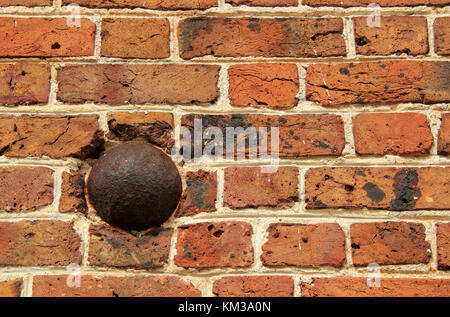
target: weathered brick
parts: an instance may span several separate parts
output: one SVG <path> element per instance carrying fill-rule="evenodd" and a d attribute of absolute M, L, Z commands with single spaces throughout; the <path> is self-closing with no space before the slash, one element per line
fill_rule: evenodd
<path fill-rule="evenodd" d="M 375 2 L 372 0 L 303 0 L 302 4 L 316 7 L 323 6 L 330 6 L 351 7 L 353 6 L 358 7 L 363 6 L 367 6 Z M 442 6 L 450 4 L 450 1 L 446 0 L 377 0 L 376 3 L 380 6 L 384 7 L 397 6 L 419 6 L 423 5 L 438 6 Z"/>
<path fill-rule="evenodd" d="M 19 116 L 7 115 L 0 115 L 0 154 L 10 157 L 38 157 L 47 156 L 53 158 L 75 157 L 82 159 L 98 156 L 99 152 L 103 150 L 103 131 L 100 130 L 97 115 L 64 116 L 59 115 L 23 115 Z"/>
<path fill-rule="evenodd" d="M 309 170 L 306 175 L 306 196 L 307 208 L 312 209 L 335 208 L 361 208 L 394 210 L 398 211 L 432 209 L 450 209 L 450 168 L 431 167 L 425 168 L 355 168 L 345 167 L 339 168 L 323 167 Z"/>
<path fill-rule="evenodd" d="M 188 172 L 186 175 L 186 189 L 185 189 L 181 199 L 180 204 L 176 212 L 176 217 L 182 217 L 191 216 L 205 212 L 213 212 L 217 210 L 215 206 L 217 198 L 217 173 L 200 170 L 196 172 Z"/>
<path fill-rule="evenodd" d="M 89 256 L 88 260 L 90 265 L 107 267 L 128 268 L 149 269 L 161 267 L 167 263 L 169 254 L 172 230 L 159 228 L 152 229 L 146 232 L 142 236 L 137 237 L 127 232 L 104 225 L 91 225 L 89 231 L 90 235 L 89 250 Z"/>
<path fill-rule="evenodd" d="M 59 203 L 59 211 L 63 213 L 72 212 L 79 212 L 85 214 L 87 211 L 87 206 L 85 196 L 85 174 L 75 171 L 71 171 L 69 172 L 63 172 L 62 176 L 61 195 Z"/>
<path fill-rule="evenodd" d="M 434 141 L 434 138 L 431 131 L 427 116 L 423 114 L 415 113 L 375 113 L 373 114 L 362 114 L 358 115 L 353 118 L 353 129 L 356 153 L 362 155 L 414 155 L 429 154 Z"/>
<path fill-rule="evenodd" d="M 450 68 L 450 62 L 394 61 L 350 63 L 332 65 L 326 64 L 318 64 L 308 67 L 307 72 L 306 96 L 308 100 L 320 103 L 324 106 L 335 106 L 347 104 L 371 104 L 418 103 L 432 104 L 450 101 L 450 92 L 448 88 L 448 75 Z"/>
<path fill-rule="evenodd" d="M 437 239 L 437 256 L 438 268 L 441 270 L 450 270 L 450 223 L 441 223 L 436 225 Z"/>
<path fill-rule="evenodd" d="M 438 140 L 438 153 L 442 155 L 450 155 L 450 113 L 446 113 L 442 115 L 442 119 L 441 126 L 439 131 Z"/>
<path fill-rule="evenodd" d="M 20 297 L 23 282 L 20 278 L 15 280 L 3 282 L 0 282 L 0 298 L 9 297 Z"/>
<path fill-rule="evenodd" d="M 292 266 L 303 267 L 328 266 L 341 267 L 345 262 L 345 235 L 339 224 L 326 223 L 322 224 L 307 225 L 297 224 L 271 224 L 268 229 L 268 239 L 262 248 L 263 253 L 260 258 L 265 266 L 276 267 Z"/>
<path fill-rule="evenodd" d="M 217 86 L 220 66 L 212 65 L 177 65 L 167 64 L 163 65 L 123 64 L 97 64 L 95 65 L 85 65 L 69 66 L 61 68 L 58 73 L 59 89 L 57 95 L 58 100 L 68 103 L 83 103 L 90 102 L 106 104 L 145 104 L 150 103 L 173 104 L 211 104 L 220 96 Z"/>
<path fill-rule="evenodd" d="M 245 129 L 252 128 L 256 129 L 259 140 L 261 128 L 266 128 L 267 134 L 267 153 L 271 154 L 271 128 L 276 126 L 279 130 L 279 152 L 278 154 L 280 158 L 292 158 L 322 156 L 340 156 L 345 146 L 345 139 L 344 126 L 342 117 L 337 115 L 323 114 L 283 115 L 282 116 L 274 115 L 240 114 L 235 114 L 233 115 L 186 115 L 182 117 L 181 122 L 182 126 L 188 127 L 193 133 L 195 119 L 200 119 L 203 127 L 203 131 L 210 127 L 217 127 L 222 130 L 224 146 L 224 155 L 226 155 L 226 128 L 241 128 Z M 248 154 L 250 150 L 256 151 L 256 149 L 250 149 L 246 144 L 246 153 Z M 215 141 L 204 142 L 204 146 L 209 143 Z"/>
<path fill-rule="evenodd" d="M 314 278 L 311 283 L 301 283 L 301 296 L 304 297 L 447 297 L 450 292 L 450 279 L 433 279 L 429 278 L 425 279 L 413 278 L 382 278 L 380 281 L 380 287 L 368 287 L 368 278 L 352 277 L 336 277 L 334 278 Z"/>
<path fill-rule="evenodd" d="M 297 6 L 298 4 L 298 0 L 226 0 L 225 2 L 230 4 L 233 6 L 239 6 L 244 5 L 249 6 L 270 7 L 278 7 Z"/>
<path fill-rule="evenodd" d="M 215 281 L 213 285 L 213 295 L 220 297 L 293 297 L 294 286 L 293 279 L 288 276 L 227 276 Z"/>
<path fill-rule="evenodd" d="M 170 56 L 170 28 L 168 19 L 143 19 L 117 18 L 111 19 L 102 19 L 102 30 L 101 35 L 102 39 L 101 48 L 101 55 L 108 57 L 135 58 L 166 58 Z"/>
<path fill-rule="evenodd" d="M 42 6 L 51 6 L 52 4 L 52 0 L 0 0 L 0 7 L 15 6 L 25 6 L 29 7 Z"/>
<path fill-rule="evenodd" d="M 140 8 L 160 10 L 176 10 L 199 9 L 206 9 L 217 6 L 217 0 L 198 0 L 194 1 L 190 0 L 148 0 L 144 1 L 140 0 L 109 0 L 105 1 L 89 0 L 62 0 L 62 5 L 69 5 L 73 3 L 80 4 L 78 5 L 93 8 Z"/>
<path fill-rule="evenodd" d="M 191 18 L 181 21 L 179 28 L 180 53 L 182 58 L 187 59 L 209 55 L 220 57 L 241 57 L 250 56 L 273 57 L 309 57 L 346 56 L 345 42 L 342 35 L 343 29 L 343 21 L 339 18 L 324 18 L 320 19 L 310 18 L 297 19 L 293 18 L 279 19 L 265 18 L 261 19 L 255 18 Z"/>
<path fill-rule="evenodd" d="M 143 139 L 148 142 L 161 148 L 169 152 L 171 149 L 174 143 L 172 136 L 174 125 L 173 115 L 171 113 L 161 112 L 152 112 L 148 113 L 138 112 L 114 112 L 107 114 L 109 131 L 108 137 L 113 140 L 128 141 Z"/>
<path fill-rule="evenodd" d="M 378 223 L 364 223 L 351 225 L 351 233 L 353 264 L 357 266 L 365 266 L 375 262 L 380 265 L 403 264 L 413 264 L 428 263 L 431 256 L 430 244 L 425 239 L 425 228 L 422 224 L 418 224 L 401 222 L 380 222 Z"/>
<path fill-rule="evenodd" d="M 178 238 L 176 246 L 177 252 L 175 256 L 175 264 L 180 267 L 203 269 L 203 268 L 248 267 L 253 263 L 253 255 L 254 253 L 251 239 L 253 231 L 250 224 L 243 222 L 221 222 L 217 223 L 204 223 L 182 226 L 178 228 Z"/>
<path fill-rule="evenodd" d="M 0 210 L 4 210 L 9 212 L 30 210 L 31 209 L 53 204 L 53 170 L 45 167 L 26 167 L 12 166 L 10 167 L 0 167 Z"/>
<path fill-rule="evenodd" d="M 184 281 L 178 277 L 168 276 L 138 276 L 140 275 L 113 277 L 115 276 L 100 277 L 96 277 L 89 275 L 80 275 L 80 287 L 69 287 L 67 281 L 74 282 L 72 277 L 68 275 L 44 275 L 33 277 L 33 296 L 36 297 L 200 297 L 202 293 L 190 283 Z"/>
<path fill-rule="evenodd" d="M 48 65 L 33 63 L 17 63 L 13 64 L 0 64 L 0 104 L 7 105 L 19 105 L 40 104 L 44 104 L 48 102 L 50 87 L 50 70 Z"/>
<path fill-rule="evenodd" d="M 364 17 L 354 18 L 355 36 L 356 50 L 357 54 L 366 55 L 383 55 L 400 54 L 405 53 L 409 55 L 422 55 L 427 54 L 429 49 L 428 44 L 428 34 L 427 21 L 425 17 L 413 16 L 389 16 L 380 18 L 380 27 L 374 27 L 367 22 L 368 18 Z"/>
<path fill-rule="evenodd" d="M 71 56 L 88 56 L 94 54 L 94 43 L 96 26 L 90 19 L 80 19 L 80 27 L 72 27 L 68 25 L 66 18 L 0 18 L 0 40 L 2 44 L 0 47 L 0 57 L 49 57 L 58 56 L 62 57 Z"/>
<path fill-rule="evenodd" d="M 74 231 L 72 222 L 36 220 L 37 221 L 4 222 L 0 222 L 0 265 L 19 266 L 66 266 L 73 263 L 78 264 L 82 261 L 80 252 L 81 242 L 80 236 Z"/>
<path fill-rule="evenodd" d="M 224 199 L 224 205 L 234 209 L 251 208 L 265 207 L 282 208 L 292 207 L 299 199 L 298 186 L 298 178 L 299 172 L 296 167 L 279 167 L 275 173 L 262 173 L 261 167 L 231 167 L 225 169 Z"/>
<path fill-rule="evenodd" d="M 251 106 L 259 108 L 288 109 L 295 107 L 298 102 L 297 95 L 299 91 L 299 87 L 298 70 L 296 64 L 259 63 L 261 64 L 234 65 L 229 68 L 229 96 L 231 105 L 243 107 Z"/>
<path fill-rule="evenodd" d="M 445 17 L 443 18 L 437 18 L 434 24 L 435 46 L 435 50 L 436 54 L 441 55 L 450 55 L 450 17 Z"/>

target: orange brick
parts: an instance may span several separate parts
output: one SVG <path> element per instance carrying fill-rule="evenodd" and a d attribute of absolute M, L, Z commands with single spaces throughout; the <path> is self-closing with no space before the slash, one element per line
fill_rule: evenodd
<path fill-rule="evenodd" d="M 213 294 L 219 297 L 292 297 L 294 290 L 293 278 L 286 276 L 227 276 L 215 281 L 213 285 Z"/>

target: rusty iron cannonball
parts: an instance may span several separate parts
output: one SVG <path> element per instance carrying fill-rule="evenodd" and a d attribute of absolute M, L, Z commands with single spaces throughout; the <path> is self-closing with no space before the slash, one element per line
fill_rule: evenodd
<path fill-rule="evenodd" d="M 177 207 L 182 193 L 182 182 L 177 169 L 170 157 L 157 148 L 149 144 L 132 142 L 121 145 L 105 152 L 103 156 L 98 160 L 92 169 L 87 182 L 87 189 L 89 201 L 103 220 L 113 226 L 128 230 L 145 230 L 151 227 L 159 226 L 168 220 Z"/>

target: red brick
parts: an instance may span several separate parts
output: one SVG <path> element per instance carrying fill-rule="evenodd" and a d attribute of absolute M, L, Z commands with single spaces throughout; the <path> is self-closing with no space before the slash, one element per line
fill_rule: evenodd
<path fill-rule="evenodd" d="M 221 129 L 225 141 L 224 150 L 224 155 L 226 155 L 226 128 L 231 128 L 242 127 L 243 129 L 254 128 L 259 135 L 259 128 L 266 128 L 268 136 L 267 146 L 268 148 L 267 152 L 271 154 L 271 127 L 277 127 L 279 130 L 279 158 L 292 158 L 322 156 L 340 156 L 345 146 L 344 124 L 341 116 L 335 115 L 321 114 L 284 115 L 280 116 L 276 115 L 240 114 L 232 115 L 186 115 L 182 117 L 181 122 L 182 126 L 187 126 L 193 133 L 194 123 L 194 119 L 202 119 L 203 131 L 210 127 L 217 127 Z M 247 146 L 246 153 L 250 150 Z"/>
<path fill-rule="evenodd" d="M 354 18 L 355 36 L 356 50 L 357 54 L 366 55 L 383 55 L 400 54 L 405 53 L 409 55 L 423 55 L 427 54 L 429 49 L 428 44 L 428 32 L 427 21 L 425 17 L 411 16 L 389 16 L 380 18 L 380 27 L 374 27 L 367 23 L 368 17 L 362 17 Z"/>
<path fill-rule="evenodd" d="M 89 256 L 88 260 L 90 265 L 108 267 L 126 268 L 149 269 L 161 267 L 167 263 L 169 254 L 172 233 L 172 229 L 165 229 L 159 228 L 150 230 L 138 237 L 124 231 L 104 225 L 91 225 L 90 229 Z"/>
<path fill-rule="evenodd" d="M 298 177 L 299 173 L 297 167 L 279 167 L 275 173 L 262 173 L 260 167 L 231 167 L 225 169 L 224 200 L 224 205 L 234 209 L 251 208 L 265 207 L 282 208 L 292 207 L 297 202 L 299 197 L 298 188 Z"/>
<path fill-rule="evenodd" d="M 19 116 L 7 115 L 0 115 L 0 153 L 8 157 L 39 157 L 46 156 L 57 159 L 67 157 L 74 157 L 82 159 L 93 157 L 98 157 L 99 152 L 103 150 L 103 131 L 100 130 L 97 115 L 64 116 L 58 115 L 23 115 Z"/>
<path fill-rule="evenodd" d="M 199 9 L 206 9 L 217 6 L 217 0 L 198 0 L 194 1 L 190 0 L 148 0 L 144 1 L 140 0 L 113 0 L 103 1 L 99 2 L 98 0 L 62 0 L 62 5 L 69 5 L 73 3 L 80 4 L 78 5 L 93 8 L 140 8 L 160 10 L 176 10 Z"/>
<path fill-rule="evenodd" d="M 59 203 L 59 211 L 63 213 L 72 212 L 79 212 L 85 214 L 87 211 L 87 207 L 84 190 L 85 190 L 85 174 L 75 171 L 68 172 L 63 172 L 62 176 L 61 195 Z"/>
<path fill-rule="evenodd" d="M 314 278 L 312 283 L 301 283 L 301 296 L 304 297 L 447 297 L 450 293 L 450 279 L 441 279 L 397 278 L 382 278 L 380 281 L 380 287 L 369 288 L 367 278 L 351 277 L 336 277 L 334 278 Z"/>
<path fill-rule="evenodd" d="M 113 112 L 107 114 L 109 131 L 108 137 L 113 140 L 128 141 L 138 140 L 142 139 L 165 150 L 166 152 L 170 152 L 174 142 L 172 136 L 174 125 L 173 115 L 171 113 L 161 112 L 151 112 L 147 113 L 141 112 Z"/>
<path fill-rule="evenodd" d="M 380 62 L 348 63 L 332 65 L 318 64 L 307 67 L 307 80 L 306 94 L 309 101 L 319 102 L 324 106 L 335 106 L 347 104 L 382 104 L 405 103 L 423 103 L 428 104 L 450 102 L 450 92 L 448 88 L 448 75 L 450 68 L 450 62 L 390 61 Z"/>
<path fill-rule="evenodd" d="M 265 266 L 274 267 L 296 266 L 301 267 L 329 266 L 340 267 L 345 263 L 345 234 L 338 224 L 325 223 L 323 224 L 305 225 L 299 224 L 271 224 L 268 230 L 268 239 L 262 248 L 263 253 L 261 259 Z"/>
<path fill-rule="evenodd" d="M 450 113 L 446 113 L 442 115 L 442 121 L 438 137 L 438 153 L 442 155 L 450 155 Z"/>
<path fill-rule="evenodd" d="M 227 276 L 215 281 L 213 285 L 213 295 L 220 297 L 293 297 L 294 287 L 293 279 L 288 276 Z"/>
<path fill-rule="evenodd" d="M 436 225 L 437 237 L 437 256 L 438 268 L 441 270 L 450 270 L 450 223 L 442 223 Z"/>
<path fill-rule="evenodd" d="M 226 0 L 225 2 L 230 4 L 233 6 L 239 6 L 244 5 L 249 6 L 270 7 L 278 7 L 297 6 L 298 4 L 298 0 Z"/>
<path fill-rule="evenodd" d="M 346 51 L 345 43 L 342 35 L 343 29 L 343 21 L 339 18 L 324 18 L 320 19 L 310 18 L 297 19 L 293 18 L 279 19 L 265 18 L 261 19 L 255 18 L 191 18 L 181 21 L 179 28 L 180 53 L 182 58 L 187 59 L 209 55 L 217 57 L 241 57 L 250 56 L 273 57 L 309 57 L 346 56 Z"/>
<path fill-rule="evenodd" d="M 23 282 L 20 278 L 15 280 L 3 282 L 0 282 L 0 296 L 1 298 L 8 297 L 20 297 Z"/>
<path fill-rule="evenodd" d="M 446 17 L 442 18 L 437 18 L 434 24 L 435 46 L 435 50 L 436 54 L 441 55 L 450 55 L 450 17 Z"/>
<path fill-rule="evenodd" d="M 91 20 L 82 18 L 80 27 L 68 27 L 67 18 L 61 18 L 54 19 L 48 18 L 0 18 L 0 40 L 2 44 L 0 47 L 0 57 L 49 57 L 58 56 L 62 57 L 71 56 L 88 56 L 94 54 L 94 43 L 96 26 Z"/>
<path fill-rule="evenodd" d="M 108 57 L 135 58 L 166 58 L 170 56 L 170 28 L 168 19 L 141 19 L 119 18 L 109 19 L 102 19 L 102 30 L 101 35 L 102 39 L 101 48 L 101 55 Z"/>
<path fill-rule="evenodd" d="M 71 222 L 37 220 L 35 221 L 5 222 L 0 222 L 0 265 L 13 266 L 67 266 L 74 263 L 78 265 L 81 261 L 81 252 L 80 254 L 81 241 L 80 237 L 74 230 Z"/>
<path fill-rule="evenodd" d="M 353 6 L 358 7 L 363 6 L 367 6 L 373 3 L 375 2 L 373 0 L 303 0 L 302 4 L 316 7 L 323 6 L 330 6 L 351 7 Z M 375 3 L 383 7 L 398 6 L 420 6 L 424 5 L 435 6 L 442 6 L 450 4 L 449 0 L 377 0 Z"/>
<path fill-rule="evenodd" d="M 176 217 L 183 217 L 192 216 L 200 213 L 217 211 L 215 206 L 217 198 L 217 173 L 200 170 L 196 172 L 187 172 L 186 177 L 186 188 L 183 194 L 177 211 L 176 212 Z"/>
<path fill-rule="evenodd" d="M 415 264 L 428 263 L 431 256 L 431 249 L 430 245 L 425 239 L 425 228 L 422 224 L 418 224 L 401 222 L 380 222 L 378 223 L 364 223 L 351 225 L 351 233 L 353 264 L 357 266 L 366 266 L 372 263 L 376 263 L 380 265 L 405 264 Z"/>
<path fill-rule="evenodd" d="M 252 106 L 258 108 L 286 109 L 295 107 L 298 102 L 297 95 L 299 91 L 299 87 L 298 70 L 296 64 L 283 64 L 262 63 L 258 64 L 236 65 L 230 67 L 229 72 L 229 96 L 231 105 L 243 107 Z"/>
<path fill-rule="evenodd" d="M 183 226 L 178 228 L 178 238 L 176 246 L 177 252 L 175 256 L 175 265 L 187 268 L 195 268 L 199 269 L 212 268 L 220 268 L 231 267 L 235 268 L 252 266 L 253 260 L 253 249 L 251 240 L 253 231 L 250 224 L 243 222 L 220 222 L 218 223 L 202 223 Z"/>
<path fill-rule="evenodd" d="M 4 210 L 9 212 L 16 211 L 24 211 L 44 206 L 52 205 L 53 201 L 53 188 L 54 184 L 53 177 L 54 170 L 43 167 L 24 167 L 0 167 L 0 210 Z"/>
<path fill-rule="evenodd" d="M 50 87 L 50 70 L 48 65 L 31 63 L 18 63 L 14 64 L 0 64 L 0 104 L 9 105 L 19 105 L 40 104 L 44 104 L 48 102 Z"/>
<path fill-rule="evenodd" d="M 166 104 L 209 104 L 215 102 L 219 95 L 217 86 L 220 67 L 215 65 L 180 65 L 166 64 L 162 65 L 128 64 L 98 64 L 94 65 L 80 65 L 63 67 L 59 71 L 58 76 L 59 88 L 57 96 L 58 100 L 71 104 L 91 102 L 105 104 L 145 104 L 149 103 Z"/>
<path fill-rule="evenodd" d="M 15 6 L 25 6 L 29 7 L 42 6 L 51 6 L 52 4 L 52 0 L 0 0 L 0 7 Z"/>
<path fill-rule="evenodd" d="M 202 293 L 190 283 L 184 281 L 178 277 L 168 276 L 140 276 L 136 274 L 130 277 L 126 276 L 116 276 L 96 277 L 89 275 L 81 275 L 80 283 L 81 287 L 69 287 L 67 281 L 73 283 L 73 277 L 66 275 L 58 275 L 54 276 L 48 275 L 34 276 L 33 281 L 33 297 L 200 297 Z"/>
<path fill-rule="evenodd" d="M 356 153 L 362 155 L 416 155 L 429 154 L 434 141 L 427 116 L 423 114 L 415 113 L 375 113 L 373 114 L 362 114 L 358 115 L 353 118 L 353 129 Z"/>
<path fill-rule="evenodd" d="M 431 167 L 425 168 L 355 168 L 345 167 L 339 168 L 323 167 L 309 170 L 306 175 L 306 201 L 308 209 L 339 208 L 357 208 L 382 209 L 402 211 L 409 210 L 440 209 L 450 209 L 450 168 Z"/>

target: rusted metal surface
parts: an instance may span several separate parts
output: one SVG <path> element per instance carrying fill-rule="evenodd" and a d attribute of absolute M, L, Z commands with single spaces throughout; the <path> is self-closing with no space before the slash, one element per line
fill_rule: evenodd
<path fill-rule="evenodd" d="M 176 166 L 168 156 L 160 150 L 149 144 L 132 142 L 121 145 L 106 152 L 98 161 L 93 168 L 88 179 L 87 188 L 89 201 L 102 219 L 111 225 L 127 230 L 143 230 L 163 224 L 171 215 L 178 205 L 182 191 L 182 182 Z"/>

